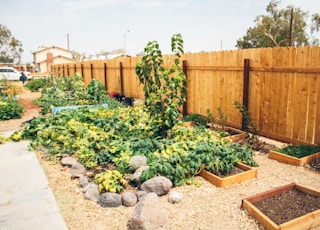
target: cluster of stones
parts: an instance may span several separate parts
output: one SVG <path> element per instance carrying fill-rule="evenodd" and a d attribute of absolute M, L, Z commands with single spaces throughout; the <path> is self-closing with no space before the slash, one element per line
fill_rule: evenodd
<path fill-rule="evenodd" d="M 179 203 L 183 198 L 182 194 L 174 191 L 169 192 L 173 185 L 170 179 L 162 176 L 158 176 L 150 179 L 141 184 L 136 191 L 126 191 L 121 194 L 108 192 L 102 193 L 100 194 L 99 189 L 97 184 L 88 180 L 85 167 L 74 158 L 65 155 L 61 160 L 61 165 L 70 167 L 71 178 L 79 178 L 79 186 L 81 187 L 86 199 L 98 202 L 101 206 L 106 208 L 111 207 L 125 206 L 130 207 L 135 207 L 134 211 L 131 218 L 128 223 L 128 229 L 139 229 L 143 230 L 150 229 L 169 229 L 169 220 L 167 215 L 164 210 L 162 210 L 159 196 L 169 194 L 168 201 L 172 203 Z M 135 156 L 130 159 L 130 169 L 134 172 L 129 180 L 139 185 L 139 178 L 144 170 L 148 169 L 146 156 Z"/>

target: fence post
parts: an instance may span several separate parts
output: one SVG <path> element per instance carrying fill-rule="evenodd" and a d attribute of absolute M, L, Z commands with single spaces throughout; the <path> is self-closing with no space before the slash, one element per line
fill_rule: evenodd
<path fill-rule="evenodd" d="M 123 94 L 124 94 L 123 89 L 123 69 L 122 62 L 119 63 L 120 75 L 120 93 Z"/>
<path fill-rule="evenodd" d="M 69 69 L 69 65 L 67 63 L 67 76 L 70 76 Z"/>
<path fill-rule="evenodd" d="M 250 59 L 244 59 L 244 69 L 243 91 L 243 103 L 242 101 L 243 106 L 249 110 L 249 85 L 250 67 Z M 247 124 L 245 124 L 245 120 L 243 116 L 242 118 L 242 129 L 244 130 L 246 128 Z"/>
<path fill-rule="evenodd" d="M 108 64 L 104 63 L 104 82 L 105 88 L 108 92 L 107 87 L 107 65 Z"/>
<path fill-rule="evenodd" d="M 90 63 L 90 67 L 91 79 L 93 79 L 93 65 L 94 64 Z"/>
<path fill-rule="evenodd" d="M 84 80 L 84 68 L 82 63 L 81 65 L 81 75 Z"/>
<path fill-rule="evenodd" d="M 77 68 L 76 69 L 76 64 L 74 64 L 74 76 L 76 76 L 76 72 Z"/>
<path fill-rule="evenodd" d="M 184 75 L 185 73 L 186 79 L 188 79 L 187 76 L 187 61 L 185 60 L 183 60 L 182 64 L 182 68 Z M 187 101 L 188 103 L 187 98 L 187 94 L 186 96 L 186 100 L 183 104 L 182 113 L 183 111 L 183 116 L 186 116 L 187 114 L 187 103 L 188 105 Z M 183 85 L 185 87 L 187 87 L 187 82 L 184 82 Z"/>

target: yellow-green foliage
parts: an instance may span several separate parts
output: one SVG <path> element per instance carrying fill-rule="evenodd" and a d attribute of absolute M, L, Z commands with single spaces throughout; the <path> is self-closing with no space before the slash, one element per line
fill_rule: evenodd
<path fill-rule="evenodd" d="M 125 180 L 120 172 L 116 170 L 109 170 L 98 174 L 94 177 L 94 181 L 99 185 L 99 191 L 102 192 L 111 192 L 118 193 L 122 191 L 125 187 L 127 183 L 127 181 Z"/>
<path fill-rule="evenodd" d="M 3 144 L 9 141 L 10 139 L 4 136 L 0 135 L 0 144 Z"/>

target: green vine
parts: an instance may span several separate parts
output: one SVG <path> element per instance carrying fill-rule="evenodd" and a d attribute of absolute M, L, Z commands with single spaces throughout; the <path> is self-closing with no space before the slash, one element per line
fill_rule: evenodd
<path fill-rule="evenodd" d="M 254 148 L 258 146 L 259 142 L 258 138 L 259 132 L 259 131 L 256 127 L 251 117 L 250 113 L 246 107 L 247 106 L 242 105 L 239 101 L 235 101 L 235 107 L 241 112 L 244 124 L 244 130 L 247 134 L 247 140 L 250 145 Z"/>

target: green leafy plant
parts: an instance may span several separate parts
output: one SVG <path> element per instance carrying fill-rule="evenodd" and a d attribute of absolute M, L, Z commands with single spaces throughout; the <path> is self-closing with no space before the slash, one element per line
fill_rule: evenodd
<path fill-rule="evenodd" d="M 241 112 L 244 124 L 244 130 L 247 134 L 247 140 L 250 145 L 254 147 L 252 148 L 257 148 L 259 144 L 259 138 L 258 140 L 259 131 L 256 127 L 251 117 L 250 113 L 247 108 L 238 101 L 235 101 L 235 107 Z"/>
<path fill-rule="evenodd" d="M 47 84 L 47 80 L 42 78 L 41 79 L 37 79 L 30 81 L 28 81 L 25 85 L 26 88 L 33 92 L 39 91 L 40 88 L 44 88 Z"/>
<path fill-rule="evenodd" d="M 94 180 L 98 185 L 99 187 L 99 191 L 102 192 L 108 192 L 119 193 L 122 191 L 123 191 L 127 184 L 127 181 L 125 180 L 120 172 L 116 170 L 109 170 L 95 175 Z"/>
<path fill-rule="evenodd" d="M 219 108 L 218 106 L 217 110 L 218 114 L 218 119 L 208 108 L 207 112 L 209 121 L 212 129 L 216 131 L 218 131 L 222 133 L 225 131 L 226 127 L 227 117 L 223 112 L 220 106 Z"/>
<path fill-rule="evenodd" d="M 4 120 L 17 119 L 21 118 L 21 116 L 24 110 L 23 106 L 17 101 L 10 99 L 4 99 L 0 97 L 0 120 Z"/>
<path fill-rule="evenodd" d="M 205 116 L 197 113 L 193 113 L 188 115 L 184 117 L 183 116 L 183 121 L 188 122 L 194 122 L 196 126 L 197 125 L 207 126 L 208 122 L 209 124 L 209 119 Z"/>
<path fill-rule="evenodd" d="M 100 103 L 106 98 L 107 94 L 107 92 L 104 86 L 98 80 L 94 79 L 92 80 L 91 80 L 87 87 L 87 93 L 89 100 L 93 102 L 94 104 L 99 103 Z"/>
<path fill-rule="evenodd" d="M 312 145 L 290 145 L 286 147 L 281 149 L 279 148 L 273 149 L 281 153 L 291 156 L 299 158 L 305 157 L 315 153 L 320 152 L 320 144 L 314 146 Z"/>
<path fill-rule="evenodd" d="M 178 117 L 181 115 L 180 108 L 186 100 L 187 87 L 184 86 L 187 81 L 185 74 L 184 74 L 180 65 L 180 56 L 183 52 L 183 41 L 180 34 L 176 34 L 172 36 L 171 43 L 171 49 L 174 54 L 173 59 L 173 64 L 167 68 L 164 66 L 164 62 L 161 50 L 159 48 L 159 44 L 155 41 L 149 42 L 144 50 L 145 54 L 142 59 L 142 62 L 136 64 L 136 73 L 138 76 L 140 83 L 144 85 L 143 89 L 145 93 L 146 108 L 150 115 L 155 118 L 155 123 L 154 125 L 160 128 L 162 136 L 166 136 L 168 130 L 172 129 L 176 122 Z"/>

